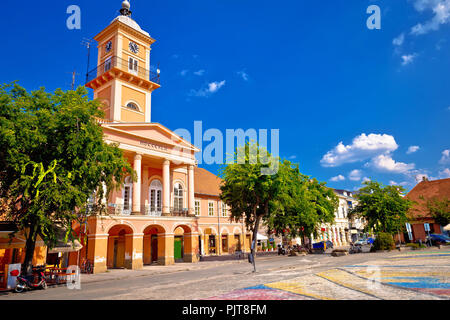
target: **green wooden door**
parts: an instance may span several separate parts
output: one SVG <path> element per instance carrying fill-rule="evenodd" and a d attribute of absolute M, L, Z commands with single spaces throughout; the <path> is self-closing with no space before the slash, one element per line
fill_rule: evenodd
<path fill-rule="evenodd" d="M 182 259 L 182 237 L 175 237 L 174 240 L 174 259 L 177 260 Z"/>

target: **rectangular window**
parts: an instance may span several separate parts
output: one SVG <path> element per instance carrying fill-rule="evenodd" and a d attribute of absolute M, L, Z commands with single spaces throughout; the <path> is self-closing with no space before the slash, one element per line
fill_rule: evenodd
<path fill-rule="evenodd" d="M 222 203 L 222 215 L 223 217 L 227 217 L 228 213 L 227 206 L 225 203 Z"/>
<path fill-rule="evenodd" d="M 210 216 L 214 216 L 214 204 L 213 202 L 209 202 L 208 207 L 208 215 Z"/>
<path fill-rule="evenodd" d="M 104 72 L 106 72 L 111 69 L 111 57 L 109 57 L 109 58 L 105 60 L 104 68 Z"/>
<path fill-rule="evenodd" d="M 158 212 L 162 212 L 162 206 L 161 195 L 162 191 L 161 190 L 157 190 L 157 199 L 156 197 L 157 210 Z"/>
<path fill-rule="evenodd" d="M 155 212 L 156 211 L 155 202 L 156 204 L 155 197 L 156 190 L 151 190 L 150 199 L 150 210 L 151 212 Z"/>
<path fill-rule="evenodd" d="M 124 189 L 124 213 L 127 213 L 131 211 L 131 187 L 129 186 L 125 186 Z"/>
<path fill-rule="evenodd" d="M 129 60 L 129 65 L 128 67 L 130 72 L 134 74 L 137 74 L 138 70 L 138 61 L 135 59 L 130 57 Z"/>
<path fill-rule="evenodd" d="M 200 216 L 200 201 L 196 200 L 195 203 L 195 216 Z"/>

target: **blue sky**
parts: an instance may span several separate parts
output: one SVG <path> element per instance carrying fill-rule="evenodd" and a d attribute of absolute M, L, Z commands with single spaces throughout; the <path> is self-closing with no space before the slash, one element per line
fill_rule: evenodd
<path fill-rule="evenodd" d="M 301 171 L 328 183 L 330 187 L 353 189 L 358 188 L 364 178 L 376 179 L 386 184 L 396 183 L 412 189 L 416 176 L 425 174 L 432 179 L 450 177 L 450 58 L 450 0 L 415 0 L 377 1 L 359 0 L 293 1 L 182 0 L 162 1 L 132 0 L 133 18 L 158 41 L 152 47 L 152 64 L 160 64 L 162 87 L 153 94 L 152 119 L 172 129 L 183 128 L 193 130 L 193 121 L 203 121 L 203 129 L 216 128 L 223 132 L 227 129 L 280 129 L 280 155 L 300 164 Z M 18 80 L 28 91 L 44 85 L 49 91 L 57 88 L 70 89 L 72 70 L 77 70 L 77 85 L 83 85 L 86 68 L 86 50 L 81 44 L 82 38 L 92 38 L 118 15 L 121 0 L 73 1 L 32 2 L 4 1 L 3 6 L 8 12 L 0 21 L 4 34 L 0 73 L 2 83 Z M 81 8 L 81 30 L 69 30 L 66 26 L 66 8 L 73 3 Z M 367 7 L 373 3 L 381 8 L 381 30 L 370 30 L 366 27 Z M 218 165 L 202 165 L 217 174 Z M 95 50 L 91 61 L 96 61 Z"/>

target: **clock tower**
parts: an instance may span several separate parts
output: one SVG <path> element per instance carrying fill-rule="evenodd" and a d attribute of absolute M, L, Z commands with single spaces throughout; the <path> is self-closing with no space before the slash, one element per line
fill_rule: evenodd
<path fill-rule="evenodd" d="M 155 72 L 150 71 L 150 57 L 151 45 L 156 41 L 131 18 L 130 2 L 124 0 L 120 11 L 120 15 L 113 20 L 110 25 L 93 38 L 98 42 L 98 57 L 97 68 L 89 72 L 86 85 L 94 90 L 94 99 L 98 99 L 102 102 L 107 122 L 151 122 L 151 97 L 153 90 L 159 88 L 159 71 Z"/>

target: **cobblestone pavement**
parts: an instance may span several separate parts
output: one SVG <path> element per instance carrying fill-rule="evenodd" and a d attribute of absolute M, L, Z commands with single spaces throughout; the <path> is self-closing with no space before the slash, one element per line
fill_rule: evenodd
<path fill-rule="evenodd" d="M 253 274 L 252 267 L 246 260 L 234 261 L 209 261 L 196 264 L 182 263 L 171 266 L 148 266 L 141 270 L 111 270 L 106 273 L 95 275 L 82 275 L 80 290 L 70 290 L 64 286 L 50 288 L 46 290 L 35 290 L 19 294 L 10 293 L 0 294 L 0 300 L 84 300 L 88 299 L 129 300 L 201 300 L 216 299 L 289 300 L 340 299 L 450 299 L 449 290 L 450 266 L 450 248 L 438 250 L 433 248 L 419 251 L 364 253 L 332 258 L 330 253 L 309 255 L 302 257 L 272 256 L 257 258 L 257 272 Z"/>
<path fill-rule="evenodd" d="M 356 299 L 361 300 L 404 300 L 421 300 L 450 299 L 450 250 L 418 252 L 412 251 L 401 254 L 395 255 L 379 260 L 370 261 L 364 264 L 348 265 L 277 282 L 272 282 L 256 286 L 235 290 L 225 294 L 211 297 L 210 300 L 303 300 L 307 299 L 340 300 Z"/>

